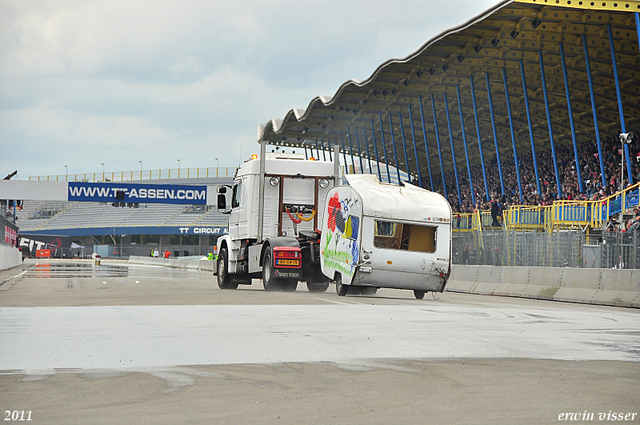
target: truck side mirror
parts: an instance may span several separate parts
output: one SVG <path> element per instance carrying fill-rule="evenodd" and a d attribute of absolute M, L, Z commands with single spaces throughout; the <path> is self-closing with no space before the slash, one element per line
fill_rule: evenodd
<path fill-rule="evenodd" d="M 230 194 L 229 188 L 225 186 L 218 187 L 217 208 L 220 213 L 227 214 L 231 212 L 230 204 L 228 199 Z"/>

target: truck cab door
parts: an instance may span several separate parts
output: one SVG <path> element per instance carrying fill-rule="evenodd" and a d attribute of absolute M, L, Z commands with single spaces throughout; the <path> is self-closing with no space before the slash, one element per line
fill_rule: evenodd
<path fill-rule="evenodd" d="M 246 227 L 245 209 L 242 202 L 242 196 L 243 180 L 239 178 L 233 185 L 231 199 L 231 210 L 229 222 L 229 235 L 233 241 L 241 238 L 241 222 L 244 222 Z"/>

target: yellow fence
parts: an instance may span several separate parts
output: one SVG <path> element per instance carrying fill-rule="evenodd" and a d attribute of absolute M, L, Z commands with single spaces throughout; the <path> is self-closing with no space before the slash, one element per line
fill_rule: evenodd
<path fill-rule="evenodd" d="M 500 227 L 510 230 L 548 231 L 556 229 L 578 229 L 586 232 L 590 229 L 604 228 L 610 217 L 629 210 L 640 204 L 640 183 L 637 183 L 603 200 L 593 201 L 556 201 L 550 206 L 511 206 L 499 219 Z M 490 211 L 481 211 L 477 213 L 454 213 L 453 231 L 470 231 L 492 226 L 493 222 Z"/>
<path fill-rule="evenodd" d="M 209 168 L 184 168 L 166 169 L 112 172 L 102 173 L 69 174 L 45 176 L 33 176 L 28 179 L 32 181 L 58 181 L 63 182 L 67 181 L 86 182 L 121 182 L 146 180 L 169 179 L 203 178 L 218 177 L 226 177 L 231 178 L 235 175 L 236 167 L 211 167 Z"/>

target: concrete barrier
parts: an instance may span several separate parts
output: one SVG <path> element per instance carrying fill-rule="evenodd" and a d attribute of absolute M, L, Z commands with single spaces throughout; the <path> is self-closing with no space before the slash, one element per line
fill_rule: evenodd
<path fill-rule="evenodd" d="M 471 293 L 488 294 L 493 294 L 500 283 L 502 271 L 502 267 L 484 266 L 466 266 L 469 267 L 474 267 L 476 270 L 476 275 L 475 282 L 470 291 Z"/>
<path fill-rule="evenodd" d="M 594 302 L 594 298 L 597 293 L 602 290 L 602 281 L 603 273 L 609 270 L 603 269 L 582 269 L 577 268 L 566 270 L 562 286 L 555 295 L 554 299 L 560 301 L 564 301 L 588 303 Z"/>
<path fill-rule="evenodd" d="M 462 265 L 453 265 L 451 276 L 446 287 L 446 291 L 520 297 L 561 301 L 632 307 L 640 308 L 640 270 L 596 269 L 533 267 L 466 266 Z"/>
<path fill-rule="evenodd" d="M 602 287 L 598 292 L 594 294 L 593 301 L 599 303 L 601 302 L 607 304 L 621 306 L 632 306 L 633 299 L 637 298 L 638 294 L 638 276 L 639 278 L 638 270 L 614 270 L 608 269 L 602 271 Z"/>
<path fill-rule="evenodd" d="M 452 267 L 452 271 L 447 284 L 447 289 L 452 291 L 459 292 L 469 292 L 475 283 L 476 277 L 476 269 L 472 267 Z"/>
<path fill-rule="evenodd" d="M 5 270 L 14 267 L 18 265 L 22 262 L 22 255 L 18 248 L 12 247 L 9 245 L 0 245 L 0 270 Z"/>
<path fill-rule="evenodd" d="M 138 256 L 130 256 L 128 263 L 135 264 L 148 265 L 190 269 L 208 271 L 214 272 L 215 268 L 215 261 L 194 259 L 172 258 L 167 259 L 163 258 L 146 257 Z"/>

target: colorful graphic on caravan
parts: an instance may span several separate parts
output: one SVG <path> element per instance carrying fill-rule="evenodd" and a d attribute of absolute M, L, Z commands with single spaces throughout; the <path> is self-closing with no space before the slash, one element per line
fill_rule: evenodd
<path fill-rule="evenodd" d="M 70 182 L 69 185 L 68 201 L 106 202 L 151 203 L 187 204 L 196 205 L 207 205 L 207 186 L 173 185 L 152 184 L 100 183 Z M 124 192 L 124 199 L 117 199 L 118 192 Z"/>

